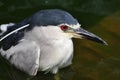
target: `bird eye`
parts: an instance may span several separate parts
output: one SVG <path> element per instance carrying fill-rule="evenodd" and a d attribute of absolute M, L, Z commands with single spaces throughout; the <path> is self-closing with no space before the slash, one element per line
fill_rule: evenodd
<path fill-rule="evenodd" d="M 66 31 L 68 28 L 68 26 L 64 25 L 62 25 L 60 26 L 63 31 Z"/>

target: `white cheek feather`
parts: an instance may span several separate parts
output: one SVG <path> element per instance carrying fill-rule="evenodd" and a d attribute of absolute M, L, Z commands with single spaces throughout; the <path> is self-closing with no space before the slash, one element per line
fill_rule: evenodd
<path fill-rule="evenodd" d="M 63 32 L 59 27 L 55 26 L 51 26 L 47 27 L 41 27 L 41 29 L 43 33 L 44 37 L 51 39 L 59 39 L 69 37 L 69 35 Z"/>
<path fill-rule="evenodd" d="M 76 29 L 77 29 L 81 27 L 81 24 L 77 23 L 76 25 L 70 25 L 71 28 Z"/>

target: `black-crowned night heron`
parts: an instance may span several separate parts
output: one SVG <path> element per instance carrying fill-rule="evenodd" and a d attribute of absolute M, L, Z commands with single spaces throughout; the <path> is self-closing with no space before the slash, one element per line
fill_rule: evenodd
<path fill-rule="evenodd" d="M 73 56 L 73 43 L 71 39 L 72 38 L 81 38 L 79 39 L 85 38 L 94 41 L 99 42 L 97 43 L 107 44 L 106 42 L 97 36 L 87 31 L 80 27 L 81 26 L 78 21 L 74 18 L 73 19 L 72 15 L 65 11 L 56 9 L 52 9 L 48 10 L 42 10 L 38 12 L 30 17 L 17 24 L 13 25 L 8 25 L 8 27 L 4 29 L 2 28 L 0 29 L 4 31 L 1 36 L 0 41 L 0 52 L 2 56 L 9 60 L 11 64 L 13 64 L 19 69 L 29 74 L 30 75 L 36 75 L 37 71 L 44 71 L 48 72 L 57 73 L 58 69 L 65 67 L 71 64 Z"/>

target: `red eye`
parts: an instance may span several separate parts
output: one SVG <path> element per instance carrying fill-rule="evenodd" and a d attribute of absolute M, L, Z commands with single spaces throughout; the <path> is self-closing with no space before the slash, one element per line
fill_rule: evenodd
<path fill-rule="evenodd" d="M 64 25 L 62 25 L 60 26 L 63 31 L 66 31 L 68 28 L 68 26 Z"/>

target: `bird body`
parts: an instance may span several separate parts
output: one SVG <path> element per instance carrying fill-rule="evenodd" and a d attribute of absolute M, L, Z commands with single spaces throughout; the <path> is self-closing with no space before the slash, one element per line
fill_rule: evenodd
<path fill-rule="evenodd" d="M 57 73 L 58 69 L 65 67 L 71 64 L 72 63 L 73 53 L 73 43 L 71 39 L 71 38 L 75 37 L 76 38 L 84 38 L 98 42 L 104 44 L 106 44 L 106 42 L 97 36 L 85 30 L 80 27 L 81 26 L 78 22 L 72 15 L 65 11 L 57 9 L 52 9 L 48 10 L 42 10 L 38 12 L 30 17 L 25 19 L 19 23 L 16 24 L 7 28 L 5 32 L 3 32 L 0 38 L 0 52 L 3 57 L 7 59 L 10 63 L 14 64 L 17 68 L 25 72 L 30 75 L 36 75 L 37 73 L 37 71 L 44 71 L 48 72 Z"/>
<path fill-rule="evenodd" d="M 56 33 L 56 36 L 53 32 L 52 34 L 51 31 L 51 27 L 50 30 L 46 27 L 41 27 L 41 29 L 38 29 L 38 27 L 35 28 L 31 31 L 27 33 L 26 34 L 24 38 L 26 40 L 33 41 L 39 45 L 40 51 L 40 57 L 39 61 L 40 67 L 39 65 L 39 70 L 46 71 L 46 70 L 52 72 L 52 73 L 56 73 L 59 67 L 60 68 L 71 64 L 71 62 L 73 54 L 73 44 L 71 38 L 63 37 L 58 37 L 62 35 L 62 34 L 57 33 L 59 31 L 55 32 L 57 30 L 52 28 L 52 30 L 52 31 Z M 49 33 L 48 35 L 46 32 L 46 31 Z M 46 29 L 43 29 L 44 28 Z M 41 34 L 38 34 L 39 33 Z"/>

